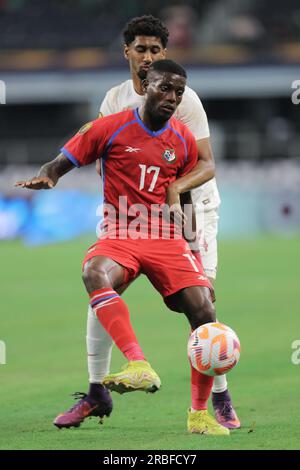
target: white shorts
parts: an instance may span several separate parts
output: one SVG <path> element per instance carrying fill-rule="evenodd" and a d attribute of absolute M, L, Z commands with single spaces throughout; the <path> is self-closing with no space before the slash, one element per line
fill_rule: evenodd
<path fill-rule="evenodd" d="M 198 240 L 195 244 L 195 249 L 200 249 L 202 263 L 206 274 L 209 278 L 216 279 L 218 258 L 217 253 L 217 244 L 218 222 L 219 217 L 218 213 L 218 209 L 221 202 L 215 180 L 212 180 L 205 185 L 192 191 L 192 198 L 196 217 L 197 231 L 197 238 Z"/>
<path fill-rule="evenodd" d="M 218 258 L 217 249 L 217 243 L 218 221 L 219 218 L 218 213 L 218 209 L 216 208 L 208 212 L 204 212 L 204 229 L 200 237 L 200 241 L 199 245 L 202 263 L 206 274 L 209 278 L 216 279 Z M 199 213 L 198 215 L 196 211 L 196 221 L 199 217 Z M 203 215 L 201 215 L 201 219 L 203 220 Z"/>

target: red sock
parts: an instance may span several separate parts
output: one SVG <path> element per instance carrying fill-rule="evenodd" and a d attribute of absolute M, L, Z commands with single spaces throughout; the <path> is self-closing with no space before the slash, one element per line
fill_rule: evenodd
<path fill-rule="evenodd" d="M 206 410 L 208 406 L 208 401 L 213 385 L 214 377 L 209 376 L 199 373 L 190 363 L 191 369 L 191 388 L 192 408 L 195 410 Z"/>
<path fill-rule="evenodd" d="M 96 314 L 99 321 L 111 337 L 120 350 L 129 361 L 146 360 L 144 355 L 140 347 L 130 322 L 129 312 L 126 304 L 112 288 L 103 288 L 94 291 L 90 295 L 90 304 Z"/>

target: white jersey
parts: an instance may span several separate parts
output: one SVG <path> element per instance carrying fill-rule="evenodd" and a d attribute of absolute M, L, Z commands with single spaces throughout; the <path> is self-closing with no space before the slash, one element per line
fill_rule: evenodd
<path fill-rule="evenodd" d="M 174 117 L 179 120 L 188 127 L 190 131 L 195 135 L 196 141 L 210 136 L 208 123 L 206 114 L 200 99 L 196 93 L 191 88 L 186 87 L 180 104 L 174 113 Z M 107 93 L 100 107 L 100 113 L 104 116 L 114 114 L 127 109 L 133 109 L 139 107 L 143 104 L 145 97 L 136 93 L 133 85 L 133 81 L 130 79 L 117 86 L 110 89 Z M 220 199 L 215 178 L 192 191 L 193 204 L 204 206 L 205 212 L 218 207 L 220 203 Z"/>

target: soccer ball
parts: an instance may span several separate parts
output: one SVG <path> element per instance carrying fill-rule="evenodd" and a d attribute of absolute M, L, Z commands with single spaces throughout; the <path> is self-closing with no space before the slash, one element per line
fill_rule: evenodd
<path fill-rule="evenodd" d="M 240 343 L 236 334 L 232 329 L 225 325 L 220 323 L 206 323 L 193 331 L 188 342 L 188 356 L 193 367 L 200 372 L 210 376 L 221 375 L 229 371 L 238 363 L 240 355 Z"/>

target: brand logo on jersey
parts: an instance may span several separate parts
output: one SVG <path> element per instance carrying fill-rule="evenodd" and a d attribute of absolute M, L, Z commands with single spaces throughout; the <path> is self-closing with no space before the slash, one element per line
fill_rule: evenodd
<path fill-rule="evenodd" d="M 175 161 L 176 159 L 176 155 L 174 149 L 166 149 L 163 154 L 163 158 L 169 163 L 171 163 Z"/>
<path fill-rule="evenodd" d="M 135 148 L 128 146 L 127 146 L 125 150 L 125 152 L 134 153 L 135 153 L 141 150 L 140 148 Z"/>
<path fill-rule="evenodd" d="M 93 122 L 89 122 L 82 126 L 78 132 L 79 134 L 83 134 L 87 132 L 93 125 Z"/>
<path fill-rule="evenodd" d="M 198 276 L 198 279 L 203 281 L 207 281 L 207 277 L 206 277 L 202 275 Z"/>

